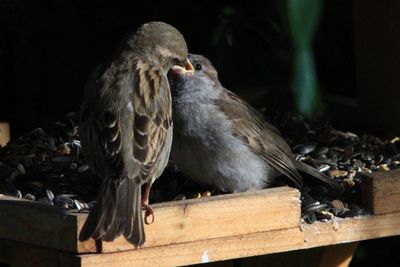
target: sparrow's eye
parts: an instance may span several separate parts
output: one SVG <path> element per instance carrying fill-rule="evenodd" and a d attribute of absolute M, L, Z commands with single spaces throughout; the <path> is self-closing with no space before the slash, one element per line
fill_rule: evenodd
<path fill-rule="evenodd" d="M 196 70 L 202 70 L 202 68 L 203 68 L 201 64 L 196 64 L 195 67 Z"/>

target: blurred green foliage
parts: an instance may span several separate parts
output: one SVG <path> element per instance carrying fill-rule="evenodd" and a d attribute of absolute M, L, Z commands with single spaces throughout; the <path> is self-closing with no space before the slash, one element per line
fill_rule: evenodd
<path fill-rule="evenodd" d="M 318 23 L 319 23 L 322 6 L 322 0 L 287 0 L 287 11 L 293 49 L 293 88 L 296 100 L 296 104 L 299 112 L 309 118 L 312 118 L 320 108 L 320 100 L 314 60 L 312 48 L 312 44 Z"/>
<path fill-rule="evenodd" d="M 228 87 L 241 85 L 248 82 L 249 78 L 257 81 L 262 85 L 280 84 L 291 81 L 294 97 L 294 101 L 298 112 L 311 119 L 321 108 L 313 51 L 313 42 L 322 9 L 322 0 L 305 0 L 301 1 L 295 0 L 279 1 L 273 0 L 242 9 L 240 6 L 226 5 L 220 9 L 219 22 L 213 34 L 211 41 L 215 50 L 214 59 L 217 69 L 223 70 L 222 81 L 226 82 Z M 238 68 L 243 75 L 237 76 Z M 255 70 L 253 65 L 261 69 Z"/>

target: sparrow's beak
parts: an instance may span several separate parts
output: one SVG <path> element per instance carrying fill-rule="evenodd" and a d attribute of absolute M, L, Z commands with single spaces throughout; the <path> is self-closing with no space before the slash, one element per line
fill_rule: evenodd
<path fill-rule="evenodd" d="M 189 59 L 190 58 L 186 58 L 184 62 L 184 65 L 186 72 L 194 72 L 194 69 L 192 64 Z"/>
<path fill-rule="evenodd" d="M 175 74 L 180 74 L 184 75 L 188 73 L 193 73 L 194 71 L 194 70 L 193 66 L 188 58 L 186 58 L 182 65 L 176 65 L 172 66 L 171 71 Z"/>

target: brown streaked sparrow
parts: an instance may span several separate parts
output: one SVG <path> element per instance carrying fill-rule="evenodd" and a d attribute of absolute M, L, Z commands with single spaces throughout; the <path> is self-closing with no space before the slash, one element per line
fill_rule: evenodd
<path fill-rule="evenodd" d="M 169 73 L 169 79 L 172 93 L 174 129 L 171 159 L 186 175 L 201 183 L 215 186 L 225 192 L 238 192 L 265 188 L 274 184 L 279 176 L 283 175 L 289 178 L 298 189 L 302 186 L 302 178 L 297 170 L 304 171 L 338 188 L 340 187 L 335 181 L 311 167 L 294 159 L 290 147 L 282 137 L 276 128 L 263 119 L 260 113 L 236 95 L 223 87 L 219 81 L 217 72 L 209 60 L 202 56 L 189 54 L 189 58 L 195 68 L 194 72 L 189 73 L 181 67 L 172 67 Z"/>
<path fill-rule="evenodd" d="M 146 211 L 146 217 L 152 213 L 148 200 L 151 184 L 161 175 L 168 160 L 172 141 L 171 96 L 167 76 L 169 69 L 174 65 L 181 65 L 183 69 L 194 70 L 187 58 L 187 47 L 184 38 L 174 27 L 162 22 L 151 22 L 143 25 L 132 35 L 123 41 L 110 62 L 97 68 L 89 79 L 86 87 L 81 116 L 80 133 L 83 150 L 91 170 L 104 180 L 97 198 L 97 203 L 90 213 L 78 238 L 83 241 L 91 237 L 109 242 L 122 234 L 132 244 L 139 246 L 146 242 L 141 211 L 142 206 Z M 141 187 L 145 183 L 146 188 L 142 199 Z"/>

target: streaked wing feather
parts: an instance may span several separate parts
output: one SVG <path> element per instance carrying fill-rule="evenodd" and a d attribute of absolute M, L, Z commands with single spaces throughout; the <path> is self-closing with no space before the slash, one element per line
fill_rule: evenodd
<path fill-rule="evenodd" d="M 86 143 L 86 154 L 92 168 L 97 174 L 105 179 L 97 199 L 97 203 L 88 218 L 80 234 L 80 240 L 85 240 L 90 237 L 111 241 L 121 234 L 136 246 L 143 244 L 145 237 L 141 213 L 141 184 L 152 181 L 162 170 L 158 163 L 159 156 L 166 143 L 167 131 L 172 127 L 171 118 L 171 101 L 168 83 L 165 76 L 159 70 L 139 61 L 127 66 L 111 66 L 106 70 L 98 68 L 88 83 L 89 95 L 85 97 L 87 102 L 84 106 L 82 114 L 82 136 Z M 121 92 L 126 89 L 131 90 L 131 102 L 126 106 L 125 95 Z M 133 133 L 131 140 L 126 138 L 130 135 L 130 127 Z M 133 65 L 135 72 L 132 76 L 130 70 Z M 132 150 L 122 148 L 132 145 Z M 125 153 L 131 150 L 133 155 Z"/>
<path fill-rule="evenodd" d="M 136 71 L 136 90 L 133 94 L 134 120 L 133 134 L 134 138 L 133 143 L 134 147 L 133 154 L 134 158 L 138 161 L 141 167 L 140 178 L 142 183 L 148 182 L 147 179 L 152 178 L 158 171 L 157 163 L 161 152 L 165 145 L 167 138 L 167 133 L 172 125 L 171 120 L 171 101 L 168 82 L 159 69 L 147 65 L 139 62 Z"/>
<path fill-rule="evenodd" d="M 119 172 L 124 168 L 120 153 L 122 145 L 120 118 L 120 112 L 110 107 L 110 104 L 103 100 L 100 88 L 107 86 L 107 79 L 102 79 L 104 68 L 103 66 L 98 66 L 90 77 L 86 85 L 86 89 L 85 102 L 82 107 L 80 121 L 81 126 L 80 131 L 81 138 L 85 149 L 91 151 L 84 151 L 92 170 L 103 178 L 105 169 L 112 170 L 116 174 L 109 178 L 118 177 Z"/>
<path fill-rule="evenodd" d="M 320 172 L 314 168 L 302 162 L 298 161 L 294 161 L 294 162 L 296 166 L 299 170 L 304 172 L 326 183 L 339 190 L 342 190 L 342 188 L 338 182 L 337 182 L 332 178 Z"/>
<path fill-rule="evenodd" d="M 297 187 L 302 187 L 302 179 L 295 166 L 292 160 L 292 154 L 290 148 L 280 135 L 278 130 L 273 126 L 264 120 L 260 113 L 236 95 L 225 89 L 223 97 L 219 99 L 219 106 L 226 116 L 230 118 L 233 122 L 233 128 L 236 136 L 242 140 L 246 144 L 256 153 L 266 160 L 270 165 L 292 180 Z"/>
<path fill-rule="evenodd" d="M 102 88 L 108 84 L 102 79 L 104 69 L 98 67 L 88 81 L 85 100 L 86 100 L 82 108 L 81 117 L 80 134 L 86 158 L 92 170 L 99 176 L 104 179 L 100 192 L 97 197 L 97 203 L 91 212 L 80 234 L 80 240 L 85 240 L 91 237 L 96 239 L 103 238 L 110 240 L 114 239 L 116 235 L 114 228 L 119 200 L 118 191 L 123 180 L 124 161 L 121 154 L 122 144 L 122 140 L 120 112 L 116 109 L 112 109 L 109 104 L 100 96 Z"/>

